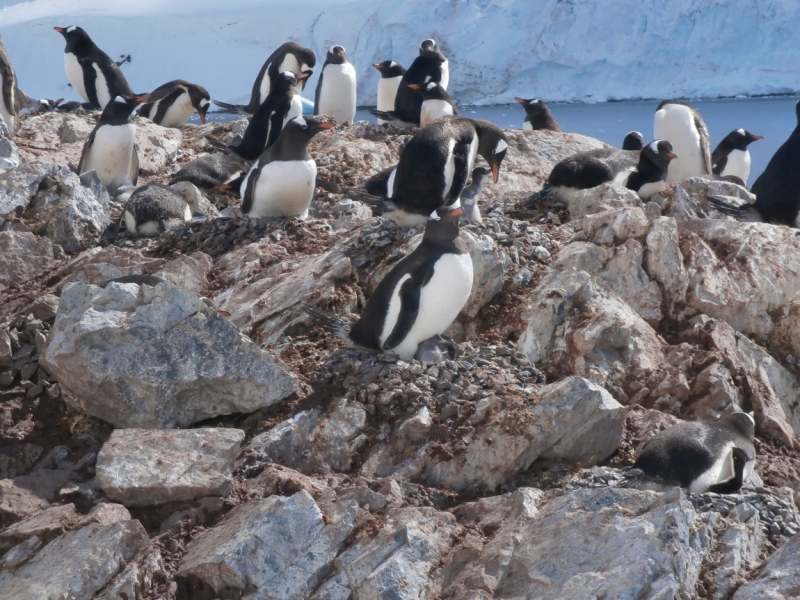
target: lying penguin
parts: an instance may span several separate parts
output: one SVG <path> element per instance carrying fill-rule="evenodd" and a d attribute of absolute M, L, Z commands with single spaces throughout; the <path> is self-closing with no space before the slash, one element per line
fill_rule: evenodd
<path fill-rule="evenodd" d="M 428 219 L 421 244 L 394 267 L 379 284 L 369 299 L 360 319 L 352 325 L 345 319 L 314 306 L 306 307 L 307 312 L 317 324 L 347 342 L 370 351 L 394 353 L 404 360 L 413 359 L 423 343 L 443 333 L 454 321 L 470 296 L 473 279 L 473 266 L 466 242 L 459 232 L 459 219 L 464 209 L 447 206 L 437 209 Z"/>
<path fill-rule="evenodd" d="M 206 114 L 210 103 L 210 95 L 203 87 L 183 80 L 174 80 L 156 88 L 151 94 L 151 99 L 140 107 L 139 115 L 149 119 L 162 127 L 173 128 L 179 128 L 186 124 L 196 110 L 198 114 L 201 124 L 205 123 Z"/>
<path fill-rule="evenodd" d="M 183 181 L 189 182 L 201 189 L 209 189 L 228 184 L 238 189 L 241 181 L 249 169 L 249 163 L 237 156 L 223 153 L 203 155 L 186 163 L 170 180 L 170 185 Z"/>
<path fill-rule="evenodd" d="M 155 182 L 151 182 L 135 190 L 130 196 L 120 217 L 119 226 L 124 222 L 127 229 L 134 235 L 155 236 L 167 230 L 192 218 L 192 210 L 182 196 L 170 187 Z"/>

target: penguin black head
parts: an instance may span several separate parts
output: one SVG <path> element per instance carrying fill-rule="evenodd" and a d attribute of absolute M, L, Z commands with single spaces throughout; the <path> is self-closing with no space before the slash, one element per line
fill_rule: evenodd
<path fill-rule="evenodd" d="M 426 39 L 421 43 L 419 52 L 420 56 L 437 60 L 442 61 L 446 60 L 444 56 L 434 40 L 432 39 Z"/>
<path fill-rule="evenodd" d="M 138 96 L 118 96 L 106 105 L 102 112 L 98 121 L 98 125 L 122 125 L 128 122 L 130 116 L 135 108 L 140 104 L 149 100 L 149 94 Z"/>
<path fill-rule="evenodd" d="M 483 180 L 489 173 L 489 170 L 484 167 L 477 167 L 473 169 L 472 176 L 472 184 L 475 185 L 480 184 Z"/>
<path fill-rule="evenodd" d="M 387 60 L 380 63 L 373 64 L 373 67 L 379 70 L 382 78 L 391 78 L 401 76 L 407 71 L 400 64 L 393 60 Z"/>
<path fill-rule="evenodd" d="M 300 75 L 290 71 L 284 71 L 278 75 L 274 84 L 274 90 L 276 94 L 287 93 L 291 88 L 295 88 L 303 82 L 307 80 L 309 76 L 304 73 Z"/>
<path fill-rule="evenodd" d="M 210 95 L 205 88 L 196 84 L 187 83 L 185 86 L 189 94 L 193 106 L 198 113 L 201 124 L 205 123 L 207 111 L 210 105 Z"/>
<path fill-rule="evenodd" d="M 313 73 L 314 68 L 316 64 L 316 54 L 310 49 L 297 46 L 294 53 L 301 66 L 301 74 L 308 76 L 304 79 L 300 83 L 304 83 Z"/>
<path fill-rule="evenodd" d="M 651 163 L 665 173 L 671 160 L 677 158 L 677 155 L 673 152 L 673 148 L 670 142 L 665 140 L 655 140 L 642 149 L 640 155 L 640 162 L 647 161 Z"/>
<path fill-rule="evenodd" d="M 296 139 L 300 140 L 306 143 L 319 132 L 325 130 L 334 128 L 334 124 L 315 117 L 308 117 L 298 116 L 288 121 L 281 133 L 282 138 L 285 132 L 287 136 L 290 135 Z"/>
<path fill-rule="evenodd" d="M 430 216 L 426 224 L 423 240 L 429 242 L 436 244 L 451 243 L 459 234 L 459 219 L 463 212 L 463 207 L 444 206 L 437 209 Z"/>
<path fill-rule="evenodd" d="M 515 100 L 519 103 L 526 109 L 526 113 L 531 115 L 535 115 L 541 113 L 547 113 L 548 109 L 547 104 L 543 101 L 539 99 L 524 99 L 519 97 L 515 97 Z"/>
<path fill-rule="evenodd" d="M 624 150 L 641 150 L 644 146 L 644 140 L 643 136 L 640 132 L 636 131 L 630 131 L 625 137 L 623 141 L 622 148 Z"/>
<path fill-rule="evenodd" d="M 749 144 L 755 141 L 763 139 L 763 136 L 753 134 L 742 128 L 740 128 L 731 132 L 725 137 L 721 143 L 726 145 L 733 149 L 744 151 L 746 150 Z"/>
<path fill-rule="evenodd" d="M 755 421 L 753 417 L 750 413 L 742 412 L 734 412 L 720 419 L 720 422 L 728 424 L 748 440 L 753 441 L 755 430 Z"/>
<path fill-rule="evenodd" d="M 62 34 L 66 42 L 65 52 L 69 52 L 79 56 L 85 56 L 95 47 L 94 43 L 86 32 L 80 27 L 72 26 L 66 27 L 54 27 L 54 30 Z"/>
<path fill-rule="evenodd" d="M 344 47 L 340 45 L 334 45 L 328 50 L 326 58 L 326 62 L 330 64 L 342 64 L 346 62 L 346 55 Z"/>
<path fill-rule="evenodd" d="M 476 120 L 474 121 L 479 139 L 478 153 L 489 163 L 494 182 L 498 181 L 500 166 L 507 153 L 508 146 L 506 138 L 502 130 L 493 123 L 483 120 Z"/>

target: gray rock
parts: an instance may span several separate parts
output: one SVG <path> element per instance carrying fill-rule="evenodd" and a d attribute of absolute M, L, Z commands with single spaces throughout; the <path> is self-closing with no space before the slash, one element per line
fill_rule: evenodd
<path fill-rule="evenodd" d="M 638 195 L 631 190 L 608 184 L 603 184 L 593 188 L 573 192 L 566 198 L 571 220 L 581 220 L 584 216 L 605 211 L 629 207 L 642 207 L 642 202 Z"/>
<path fill-rule="evenodd" d="M 2 231 L 0 235 L 0 285 L 6 285 L 13 284 L 18 285 L 28 283 L 42 275 L 47 269 L 53 266 L 54 261 L 53 246 L 49 239 L 40 237 L 28 232 Z"/>
<path fill-rule="evenodd" d="M 661 287 L 669 308 L 669 313 L 674 315 L 677 308 L 685 304 L 688 285 L 688 277 L 684 266 L 679 244 L 678 230 L 675 220 L 667 217 L 661 217 L 654 220 L 646 239 L 646 253 L 644 267 L 647 272 Z"/>
<path fill-rule="evenodd" d="M 30 443 L 25 443 L 7 448 L 8 453 L 0 454 L 0 479 L 13 478 L 28 472 L 37 462 L 43 451 L 43 447 Z"/>
<path fill-rule="evenodd" d="M 86 119 L 73 114 L 67 113 L 58 129 L 58 133 L 61 143 L 71 143 L 82 142 L 86 140 L 92 132 L 93 128 L 92 124 Z"/>
<path fill-rule="evenodd" d="M 15 143 L 12 141 L 10 132 L 7 125 L 0 114 L 0 172 L 17 168 L 20 164 L 20 159 L 18 149 Z"/>
<path fill-rule="evenodd" d="M 275 496 L 238 506 L 217 525 L 195 537 L 189 545 L 176 575 L 180 588 L 199 581 L 219 597 L 232 597 L 246 594 L 251 598 L 288 600 L 306 597 L 319 585 L 353 528 L 358 507 L 354 500 L 326 505 L 324 514 L 307 491 L 301 491 L 290 497 Z"/>
<path fill-rule="evenodd" d="M 733 600 L 761 600 L 772 599 L 776 600 L 795 597 L 800 593 L 800 535 L 794 535 L 789 541 L 770 557 L 758 574 L 755 580 L 742 586 L 733 596 Z"/>
<path fill-rule="evenodd" d="M 719 600 L 730 598 L 732 589 L 736 581 L 746 573 L 750 572 L 758 565 L 766 540 L 765 534 L 754 508 L 750 507 L 752 511 L 752 516 L 744 522 L 735 522 L 726 523 L 726 528 L 719 532 L 715 549 L 721 556 L 717 567 L 713 572 L 716 588 L 713 598 Z"/>
<path fill-rule="evenodd" d="M 95 600 L 133 600 L 144 597 L 153 589 L 156 579 L 159 574 L 162 579 L 166 578 L 164 562 L 160 551 L 153 547 L 146 547 L 136 556 L 133 561 L 126 565 L 123 571 L 113 579 L 101 593 L 95 596 Z"/>
<path fill-rule="evenodd" d="M 469 319 L 475 317 L 483 306 L 490 302 L 495 295 L 502 289 L 505 272 L 510 266 L 512 261 L 506 254 L 502 252 L 493 239 L 488 236 L 476 236 L 466 231 L 461 234 L 465 237 L 473 265 L 473 285 L 471 294 L 461 313 Z"/>
<path fill-rule="evenodd" d="M 650 224 L 642 208 L 636 207 L 610 210 L 588 215 L 583 218 L 583 231 L 588 239 L 599 245 L 608 246 L 620 244 L 631 238 L 643 238 L 648 232 Z"/>
<path fill-rule="evenodd" d="M 40 362 L 57 380 L 69 404 L 119 427 L 167 428 L 184 427 L 210 417 L 238 412 L 250 412 L 275 404 L 295 392 L 298 381 L 282 363 L 242 336 L 236 327 L 196 297 L 163 282 L 153 287 L 144 285 L 111 283 L 104 289 L 82 283 L 74 283 L 63 288 L 60 306 L 47 348 Z"/>
<path fill-rule="evenodd" d="M 41 164 L 30 164 L 26 163 L 19 167 L 0 174 L 0 218 L 5 217 L 19 207 L 25 209 L 36 194 L 45 177 L 55 177 L 58 169 L 55 165 Z"/>
<path fill-rule="evenodd" d="M 65 470 L 42 469 L 10 479 L 0 479 L 0 522 L 8 523 L 16 521 L 47 508 L 56 498 L 58 491 L 73 479 L 72 472 Z"/>
<path fill-rule="evenodd" d="M 201 429 L 156 431 L 137 429 L 117 429 L 103 446 L 97 458 L 96 482 L 109 498 L 127 506 L 150 506 L 208 496 L 225 496 L 230 488 L 233 465 L 245 433 L 239 429 L 205 428 Z"/>
<path fill-rule="evenodd" d="M 138 147 L 138 153 L 140 168 L 140 176 L 156 176 L 162 173 L 167 165 L 175 161 L 182 141 L 182 133 L 180 129 L 170 128 L 164 128 L 145 118 L 136 116 L 134 120 L 136 127 L 136 143 Z"/>

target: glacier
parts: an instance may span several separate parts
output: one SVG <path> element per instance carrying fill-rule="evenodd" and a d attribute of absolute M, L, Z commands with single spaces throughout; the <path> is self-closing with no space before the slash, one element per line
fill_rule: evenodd
<path fill-rule="evenodd" d="M 0 10 L 0 31 L 16 69 L 21 87 L 35 97 L 78 99 L 68 87 L 63 70 L 63 38 L 52 30 L 53 26 L 81 25 L 112 58 L 130 54 L 133 60 L 122 68 L 135 92 L 146 92 L 171 79 L 182 78 L 204 85 L 214 98 L 232 102 L 246 102 L 254 78 L 270 51 L 291 38 L 317 52 L 319 65 L 304 94 L 311 99 L 327 46 L 343 44 L 359 75 L 359 105 L 375 105 L 378 74 L 371 64 L 390 58 L 408 66 L 416 55 L 420 40 L 433 37 L 451 61 L 451 94 L 459 104 L 491 105 L 513 102 L 514 96 L 537 97 L 550 101 L 596 102 L 645 98 L 708 98 L 792 93 L 800 89 L 800 70 L 796 62 L 796 33 L 800 19 L 800 3 L 796 0 L 438 0 L 292 0 L 288 2 L 243 0 L 34 0 L 5 4 Z"/>

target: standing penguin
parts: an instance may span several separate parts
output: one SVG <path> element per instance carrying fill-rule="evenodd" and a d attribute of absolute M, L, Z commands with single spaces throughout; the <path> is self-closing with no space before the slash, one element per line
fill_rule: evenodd
<path fill-rule="evenodd" d="M 669 140 L 679 158 L 670 163 L 667 179 L 668 183 L 679 183 L 690 177 L 711 175 L 712 171 L 708 129 L 698 111 L 688 104 L 672 100 L 666 100 L 659 104 L 654 117 L 654 139 Z"/>
<path fill-rule="evenodd" d="M 495 183 L 498 179 L 500 166 L 507 152 L 508 144 L 502 131 L 491 122 L 460 117 L 441 117 L 417 133 L 403 148 L 396 170 L 388 176 L 386 197 L 375 202 L 375 208 L 394 220 L 401 226 L 412 226 L 426 222 L 428 215 L 441 206 L 459 206 L 460 197 L 474 166 L 476 157 L 479 153 L 488 163 Z"/>
<path fill-rule="evenodd" d="M 387 60 L 380 63 L 373 64 L 373 67 L 379 70 L 381 77 L 378 84 L 377 97 L 377 110 L 385 112 L 394 111 L 396 93 L 401 80 L 406 71 L 400 64 L 393 60 Z M 378 123 L 380 124 L 388 122 L 379 118 Z"/>
<path fill-rule="evenodd" d="M 183 80 L 174 80 L 156 88 L 150 95 L 152 99 L 141 106 L 138 114 L 164 127 L 173 128 L 179 128 L 186 124 L 196 110 L 198 112 L 201 124 L 205 122 L 206 115 L 210 102 L 210 94 L 202 87 Z"/>
<path fill-rule="evenodd" d="M 658 433 L 646 442 L 634 466 L 648 478 L 661 485 L 678 485 L 685 488 L 691 493 L 736 493 L 752 473 L 756 456 L 753 443 L 755 421 L 749 413 L 734 412 L 713 423 L 699 422 L 682 422 Z"/>
<path fill-rule="evenodd" d="M 410 125 L 419 125 L 421 108 L 423 100 L 419 94 L 408 86 L 412 84 L 422 85 L 432 81 L 447 89 L 449 81 L 449 63 L 433 39 L 427 39 L 421 43 L 419 54 L 402 78 L 396 94 L 395 103 L 393 111 L 398 120 Z"/>
<path fill-rule="evenodd" d="M 190 220 L 192 216 L 192 211 L 183 197 L 170 187 L 155 182 L 151 182 L 133 191 L 126 203 L 120 218 L 120 224 L 124 221 L 127 229 L 134 235 L 153 236 L 158 235 L 175 225 Z"/>
<path fill-rule="evenodd" d="M 136 97 L 117 97 L 104 108 L 96 125 L 84 145 L 78 168 L 78 175 L 95 169 L 102 184 L 112 192 L 122 186 L 135 185 L 138 179 L 139 162 L 135 140 L 136 129 L 130 117 L 137 105 L 147 100 L 150 96 L 145 95 Z"/>
<path fill-rule="evenodd" d="M 748 148 L 749 144 L 755 141 L 763 139 L 763 136 L 753 134 L 741 128 L 731 132 L 721 141 L 712 154 L 711 158 L 713 174 L 722 177 L 734 176 L 740 178 L 746 185 L 751 167 L 751 159 Z"/>
<path fill-rule="evenodd" d="M 16 128 L 16 119 L 17 115 L 16 100 L 17 84 L 15 72 L 7 53 L 2 39 L 0 39 L 0 114 L 4 119 L 10 133 L 13 135 Z"/>
<path fill-rule="evenodd" d="M 125 97 L 134 95 L 127 81 L 115 61 L 97 47 L 86 32 L 80 27 L 70 26 L 65 28 L 55 26 L 55 30 L 63 35 L 66 41 L 64 56 L 65 71 L 68 79 L 75 90 L 83 99 L 97 109 L 102 109 L 113 99 L 120 96 Z"/>
<path fill-rule="evenodd" d="M 214 103 L 228 112 L 245 115 L 253 115 L 259 107 L 267 98 L 271 90 L 281 73 L 288 71 L 293 72 L 298 76 L 305 75 L 300 84 L 300 90 L 304 89 L 305 83 L 312 74 L 316 63 L 316 55 L 311 49 L 305 48 L 294 42 L 286 42 L 277 48 L 267 59 L 261 68 L 253 84 L 249 103 L 245 105 L 236 105 L 214 100 Z"/>
<path fill-rule="evenodd" d="M 458 221 L 463 209 L 454 207 L 440 207 L 429 217 L 421 243 L 389 272 L 371 295 L 359 320 L 351 326 L 347 320 L 313 306 L 307 307 L 307 312 L 316 323 L 349 343 L 373 351 L 394 353 L 404 360 L 413 360 L 422 342 L 441 334 L 450 326 L 466 303 L 471 292 L 473 279 L 473 266 L 465 240 L 460 235 Z"/>
<path fill-rule="evenodd" d="M 558 132 L 562 132 L 561 128 L 552 116 L 547 105 L 544 101 L 537 99 L 525 99 L 515 96 L 515 100 L 523 106 L 526 116 L 523 122 L 523 130 L 548 130 Z"/>
<path fill-rule="evenodd" d="M 316 118 L 297 116 L 289 121 L 283 129 L 274 145 L 265 151 L 251 168 L 241 184 L 240 193 L 242 200 L 241 212 L 252 218 L 277 217 L 296 217 L 305 220 L 314 193 L 317 169 L 315 162 L 308 153 L 307 144 L 317 132 L 334 127 L 331 123 L 323 122 Z"/>
<path fill-rule="evenodd" d="M 333 118 L 338 124 L 353 123 L 356 111 L 356 72 L 352 64 L 347 61 L 344 47 L 335 44 L 329 49 L 316 87 L 314 115 L 327 115 Z"/>
<path fill-rule="evenodd" d="M 229 151 L 246 160 L 254 160 L 260 156 L 264 150 L 270 148 L 276 141 L 286 123 L 290 120 L 303 114 L 303 107 L 298 87 L 309 76 L 305 75 L 299 76 L 289 70 L 282 73 L 277 77 L 268 97 L 258 108 L 251 119 L 244 133 L 241 143 L 237 146 L 226 146 L 213 138 L 207 138 L 210 143 L 216 147 Z"/>
<path fill-rule="evenodd" d="M 663 192 L 667 187 L 666 181 L 669 164 L 677 157 L 673 150 L 671 143 L 665 140 L 655 140 L 640 150 L 640 157 L 635 171 L 631 173 L 625 184 L 627 188 L 635 191 L 643 201 L 648 201 L 653 195 Z"/>

